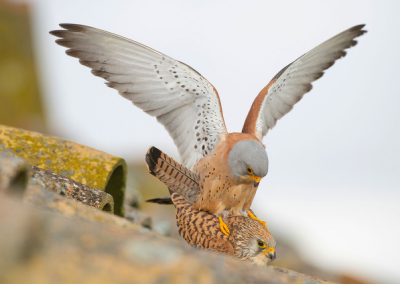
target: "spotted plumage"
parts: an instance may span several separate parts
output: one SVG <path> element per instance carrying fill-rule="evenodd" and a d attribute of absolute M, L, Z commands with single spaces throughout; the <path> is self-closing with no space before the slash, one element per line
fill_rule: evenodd
<path fill-rule="evenodd" d="M 219 216 L 224 213 L 247 215 L 261 179 L 268 173 L 268 160 L 262 140 L 269 130 L 273 128 L 278 120 L 291 110 L 296 103 L 312 88 L 311 83 L 321 77 L 326 69 L 332 66 L 336 60 L 346 55 L 345 50 L 357 44 L 354 39 L 364 34 L 363 25 L 353 27 L 331 38 L 303 55 L 281 70 L 261 91 L 254 101 L 246 119 L 241 133 L 228 133 L 224 120 L 220 101 L 216 88 L 197 71 L 185 64 L 144 45 L 111 33 L 87 26 L 72 24 L 60 24 L 65 29 L 49 32 L 60 38 L 55 42 L 70 49 L 65 52 L 71 56 L 79 58 L 80 63 L 92 69 L 92 73 L 106 80 L 108 86 L 117 90 L 119 94 L 150 115 L 155 116 L 169 133 L 177 147 L 182 161 L 182 165 L 197 174 L 199 187 L 199 197 L 194 205 L 195 209 L 202 210 Z"/>
<path fill-rule="evenodd" d="M 229 237 L 222 233 L 219 228 L 219 220 L 215 215 L 202 211 L 195 210 L 192 204 L 176 193 L 171 194 L 172 201 L 176 209 L 176 219 L 179 233 L 191 246 L 201 249 L 212 250 L 233 256 L 241 260 L 248 261 L 263 266 L 267 264 L 276 257 L 275 248 L 276 244 L 274 239 L 270 233 L 257 221 L 244 216 L 232 215 L 228 215 L 224 220 L 230 230 Z M 265 244 L 260 246 L 258 242 Z"/>

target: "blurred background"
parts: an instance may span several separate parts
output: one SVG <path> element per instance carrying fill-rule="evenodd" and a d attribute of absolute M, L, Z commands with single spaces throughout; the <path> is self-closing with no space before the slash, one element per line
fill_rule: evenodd
<path fill-rule="evenodd" d="M 400 2 L 396 1 L 201 1 L 138 1 L 40 0 L 10 1 L 0 0 L 0 123 L 62 137 L 124 158 L 129 164 L 129 186 L 140 191 L 145 199 L 166 195 L 168 190 L 147 172 L 143 158 L 149 146 L 155 145 L 174 158 L 179 159 L 175 146 L 162 126 L 104 84 L 104 80 L 91 75 L 89 69 L 80 65 L 77 59 L 66 56 L 63 48 L 54 43 L 55 38 L 47 33 L 58 28 L 59 23 L 78 23 L 100 28 L 132 39 L 158 50 L 195 68 L 216 87 L 220 95 L 228 132 L 240 132 L 245 118 L 256 95 L 281 68 L 330 37 L 357 24 L 366 24 L 367 34 L 358 39 L 359 44 L 327 71 L 324 77 L 314 83 L 314 88 L 277 125 L 264 140 L 270 160 L 270 171 L 260 185 L 253 206 L 259 218 L 267 222 L 269 229 L 278 241 L 276 265 L 317 276 L 349 283 L 400 283 L 400 227 L 400 118 L 399 57 L 400 43 Z M 142 209 L 176 235 L 173 207 L 142 204 Z"/>

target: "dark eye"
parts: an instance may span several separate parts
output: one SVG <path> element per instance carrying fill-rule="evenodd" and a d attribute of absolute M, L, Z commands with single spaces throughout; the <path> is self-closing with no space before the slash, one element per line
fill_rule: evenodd
<path fill-rule="evenodd" d="M 257 242 L 257 243 L 260 248 L 265 248 L 266 246 L 264 242 L 260 241 Z"/>
<path fill-rule="evenodd" d="M 251 167 L 249 166 L 247 166 L 247 171 L 249 174 L 253 174 L 253 171 Z"/>

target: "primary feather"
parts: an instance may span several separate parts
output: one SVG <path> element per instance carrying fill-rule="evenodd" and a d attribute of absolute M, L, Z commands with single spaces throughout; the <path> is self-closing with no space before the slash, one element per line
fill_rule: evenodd
<path fill-rule="evenodd" d="M 255 135 L 261 140 L 267 134 L 268 130 L 273 128 L 278 120 L 292 109 L 295 104 L 308 92 L 312 89 L 311 83 L 323 76 L 325 70 L 332 66 L 336 60 L 346 55 L 345 50 L 357 44 L 357 42 L 353 39 L 362 35 L 367 31 L 361 29 L 365 26 L 363 25 L 358 25 L 347 30 L 335 36 L 316 47 L 299 58 L 278 72 L 267 86 L 258 95 L 253 104 L 244 124 L 242 132 Z"/>

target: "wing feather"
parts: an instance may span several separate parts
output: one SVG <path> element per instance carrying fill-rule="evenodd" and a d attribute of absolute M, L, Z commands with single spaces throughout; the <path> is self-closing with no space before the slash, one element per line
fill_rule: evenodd
<path fill-rule="evenodd" d="M 296 103 L 308 92 L 312 89 L 312 82 L 322 77 L 325 70 L 332 66 L 336 60 L 346 55 L 345 49 L 349 48 L 357 44 L 354 38 L 359 37 L 367 31 L 361 29 L 365 26 L 360 25 L 351 28 L 333 37 L 302 56 L 281 70 L 259 94 L 253 103 L 245 122 L 242 132 L 254 134 L 261 140 L 267 134 L 268 130 L 273 128 L 278 120 L 291 110 Z"/>
<path fill-rule="evenodd" d="M 183 165 L 191 169 L 199 159 L 211 153 L 215 146 L 226 133 L 226 129 L 218 94 L 212 85 L 195 70 L 187 65 L 144 45 L 111 33 L 83 25 L 67 24 L 59 24 L 64 30 L 51 31 L 51 34 L 60 38 L 56 40 L 57 44 L 69 48 L 66 52 L 70 56 L 79 58 L 81 64 L 92 69 L 92 74 L 107 80 L 107 86 L 116 89 L 119 94 L 150 115 L 155 116 L 170 134 L 180 153 Z M 204 141 L 208 137 L 207 148 Z"/>

